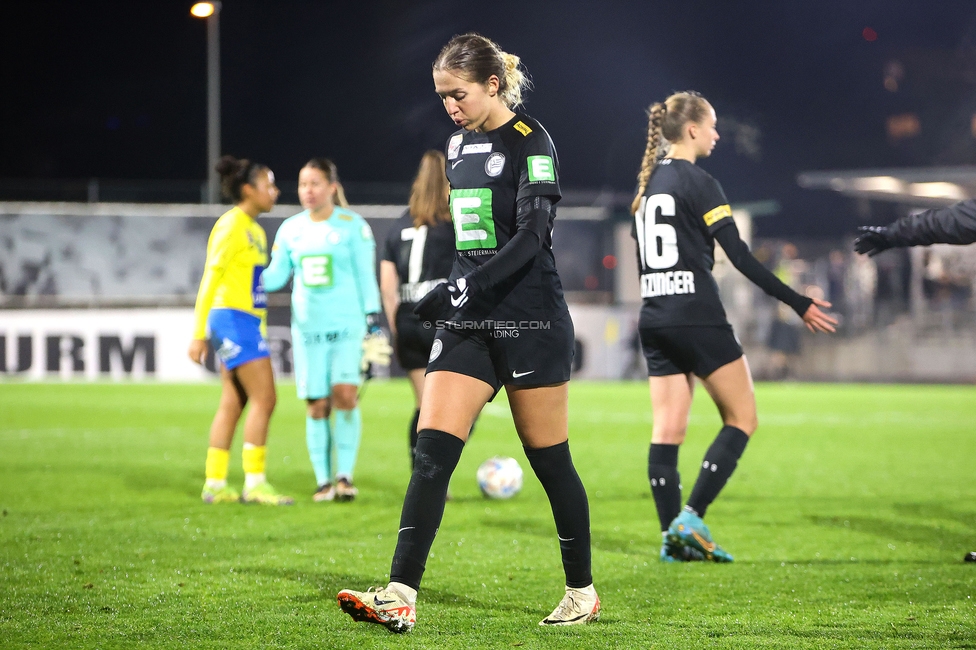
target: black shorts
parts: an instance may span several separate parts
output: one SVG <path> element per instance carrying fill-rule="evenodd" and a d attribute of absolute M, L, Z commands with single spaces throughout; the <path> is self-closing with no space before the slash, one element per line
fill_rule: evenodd
<path fill-rule="evenodd" d="M 692 373 L 700 377 L 706 377 L 719 368 L 743 356 L 743 350 L 730 324 L 720 326 L 687 326 L 652 328 L 639 328 L 640 336 L 649 376 L 662 376 Z"/>
<path fill-rule="evenodd" d="M 562 383 L 569 380 L 574 356 L 575 332 L 571 316 L 566 312 L 554 320 L 493 321 L 495 326 L 489 329 L 465 329 L 445 328 L 437 331 L 426 372 L 450 371 L 479 379 L 492 386 L 496 393 L 502 385 L 541 386 Z"/>
<path fill-rule="evenodd" d="M 426 327 L 419 317 L 413 313 L 414 303 L 401 303 L 396 314 L 396 324 L 397 334 L 395 344 L 395 352 L 400 365 L 406 370 L 412 370 L 426 367 L 436 332 L 429 322 Z"/>

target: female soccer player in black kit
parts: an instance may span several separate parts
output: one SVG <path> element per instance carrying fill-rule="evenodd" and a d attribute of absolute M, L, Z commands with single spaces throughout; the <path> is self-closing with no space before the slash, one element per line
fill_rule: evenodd
<path fill-rule="evenodd" d="M 416 303 L 439 284 L 445 283 L 453 268 L 455 249 L 455 237 L 448 200 L 450 187 L 445 172 L 445 158 L 443 152 L 432 150 L 424 154 L 411 190 L 408 209 L 388 232 L 380 265 L 380 287 L 384 309 L 391 328 L 397 357 L 408 376 L 415 396 L 415 409 L 410 426 L 410 451 L 412 468 L 418 433 L 417 426 L 427 364 L 436 332 L 430 323 L 425 327 L 420 317 L 413 312 Z"/>
<path fill-rule="evenodd" d="M 709 156 L 718 139 L 715 111 L 705 99 L 693 92 L 679 92 L 650 107 L 647 145 L 639 174 L 639 189 L 633 205 L 643 306 L 639 318 L 639 331 L 648 369 L 653 418 L 652 442 L 649 453 L 648 474 L 662 529 L 662 562 L 697 560 L 732 562 L 732 557 L 714 543 L 702 518 L 732 473 L 758 423 L 751 374 L 740 345 L 727 320 L 712 273 L 715 240 L 719 242 L 735 267 L 763 290 L 796 310 L 811 331 L 833 332 L 837 321 L 819 310 L 831 304 L 802 296 L 780 281 L 753 257 L 734 224 L 730 206 L 719 183 L 695 164 L 697 158 Z M 686 507 L 682 509 L 677 450 L 685 437 L 696 375 L 717 406 L 724 425 L 706 455 Z M 666 156 L 659 160 L 659 153 L 668 145 Z"/>
<path fill-rule="evenodd" d="M 894 247 L 906 247 L 944 243 L 960 245 L 976 243 L 976 200 L 970 199 L 942 208 L 928 210 L 921 213 L 900 218 L 888 226 L 865 226 L 859 227 L 860 234 L 854 242 L 856 252 L 872 256 Z M 967 562 L 976 562 L 976 550 L 967 554 L 963 559 Z"/>
<path fill-rule="evenodd" d="M 429 360 L 420 416 L 414 471 L 405 497 L 389 586 L 378 591 L 358 592 L 343 589 L 338 595 L 339 605 L 356 620 L 376 622 L 397 633 L 409 630 L 415 623 L 415 600 L 433 539 L 442 518 L 448 484 L 476 415 L 504 384 L 516 426 L 528 460 L 550 499 L 566 577 L 566 592 L 559 605 L 540 625 L 583 624 L 599 617 L 600 603 L 592 583 L 589 522 L 587 496 L 573 464 L 568 445 L 568 384 L 573 354 L 574 330 L 554 263 L 551 241 L 555 202 L 560 198 L 557 156 L 548 134 L 536 120 L 512 110 L 521 103 L 521 91 L 526 82 L 515 56 L 503 52 L 493 42 L 475 33 L 452 38 L 433 63 L 434 88 L 459 130 L 449 139 L 446 153 L 456 253 L 449 281 L 436 287 L 416 305 L 418 315 L 439 327 Z"/>

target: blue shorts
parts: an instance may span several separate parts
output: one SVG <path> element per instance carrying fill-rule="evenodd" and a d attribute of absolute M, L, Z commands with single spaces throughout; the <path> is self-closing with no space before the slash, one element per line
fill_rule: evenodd
<path fill-rule="evenodd" d="M 348 328 L 336 331 L 302 331 L 293 324 L 292 329 L 292 346 L 297 394 L 300 399 L 319 399 L 331 396 L 331 387 L 336 384 L 360 385 L 361 379 L 362 341 L 366 331 L 361 328 Z"/>
<path fill-rule="evenodd" d="M 210 340 L 218 358 L 226 369 L 232 370 L 253 360 L 270 356 L 268 346 L 260 331 L 261 319 L 256 316 L 235 309 L 212 309 L 209 314 L 207 323 Z"/>

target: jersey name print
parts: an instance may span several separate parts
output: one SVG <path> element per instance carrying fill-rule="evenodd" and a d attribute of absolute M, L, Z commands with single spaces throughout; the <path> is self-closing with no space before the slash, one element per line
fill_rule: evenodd
<path fill-rule="evenodd" d="M 454 228 L 456 255 L 451 280 L 462 276 L 490 260 L 518 231 L 517 204 L 519 200 L 539 196 L 549 197 L 554 205 L 560 198 L 558 159 L 549 135 L 537 121 L 523 114 L 517 114 L 505 124 L 488 132 L 458 131 L 448 140 L 448 155 L 454 149 L 461 164 L 448 163 L 446 171 L 450 185 L 450 207 Z M 506 314 L 509 309 L 514 316 L 538 316 L 542 314 L 562 314 L 566 309 L 552 251 L 552 220 L 555 216 L 554 208 L 548 226 L 542 236 L 541 249 L 533 261 L 482 295 L 477 296 L 462 309 L 465 315 L 489 316 L 496 307 Z"/>
<path fill-rule="evenodd" d="M 641 325 L 645 327 L 700 326 L 722 325 L 728 322 L 711 272 L 714 262 L 714 233 L 732 222 L 732 211 L 718 182 L 694 164 L 684 160 L 664 159 L 655 167 L 635 217 L 632 233 L 637 242 L 637 250 L 642 306 Z"/>

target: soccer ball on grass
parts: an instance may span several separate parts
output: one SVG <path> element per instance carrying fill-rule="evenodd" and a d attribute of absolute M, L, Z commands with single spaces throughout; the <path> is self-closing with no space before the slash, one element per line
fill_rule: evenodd
<path fill-rule="evenodd" d="M 523 482 L 523 472 L 517 461 L 513 458 L 496 456 L 485 461 L 480 465 L 477 471 L 477 482 L 484 496 L 495 499 L 505 499 L 513 497 L 521 490 Z"/>

